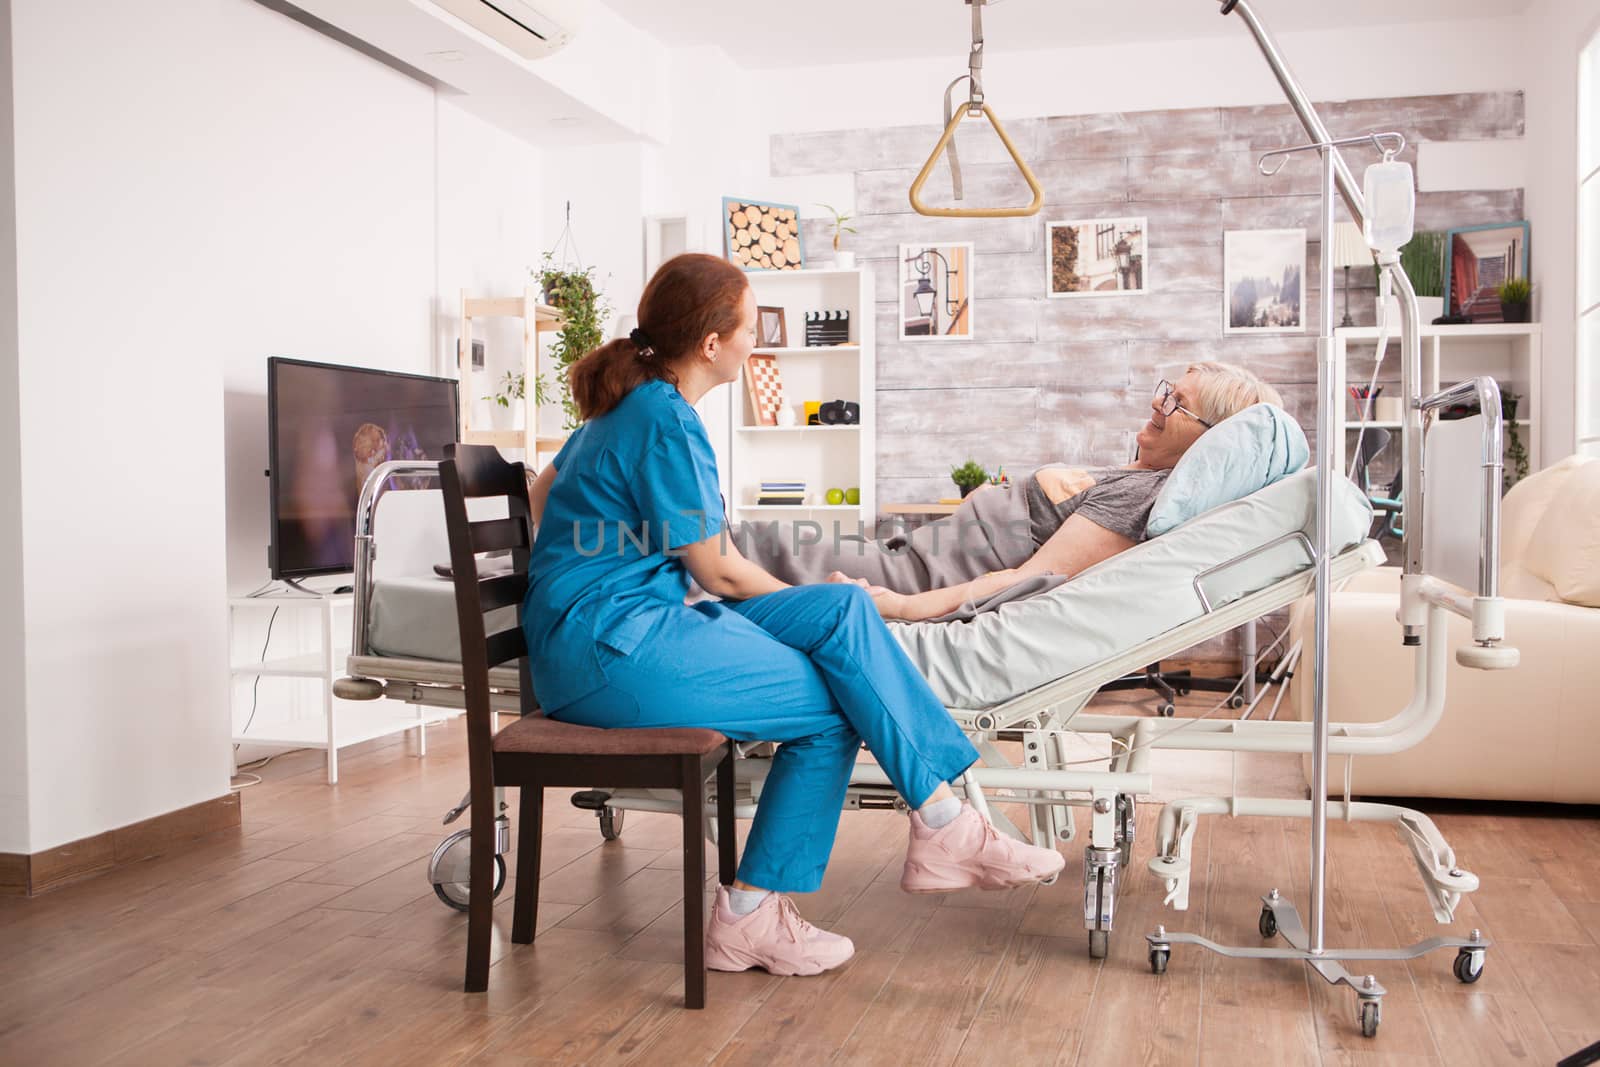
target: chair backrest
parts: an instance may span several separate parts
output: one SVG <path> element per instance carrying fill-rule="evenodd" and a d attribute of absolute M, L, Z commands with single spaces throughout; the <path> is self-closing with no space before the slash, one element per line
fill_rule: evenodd
<path fill-rule="evenodd" d="M 446 447 L 446 457 L 439 465 L 456 604 L 466 702 L 470 773 L 475 790 L 481 781 L 492 782 L 491 744 L 492 720 L 488 671 L 492 668 L 516 659 L 520 676 L 520 708 L 525 715 L 534 711 L 535 704 L 519 611 L 528 587 L 528 566 L 533 533 L 525 470 L 522 464 L 507 462 L 493 446 L 458 444 Z M 510 550 L 512 571 L 480 579 L 476 557 L 483 552 Z M 477 499 L 504 499 L 507 517 L 470 522 L 466 502 Z M 519 608 L 512 627 L 488 634 L 485 614 L 510 606 Z"/>

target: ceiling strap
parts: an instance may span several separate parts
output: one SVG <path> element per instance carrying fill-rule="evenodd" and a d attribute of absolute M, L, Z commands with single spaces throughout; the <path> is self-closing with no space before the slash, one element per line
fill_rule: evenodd
<path fill-rule="evenodd" d="M 944 96 L 944 131 L 934 150 L 914 181 L 909 192 L 911 205 L 916 212 L 925 216 L 986 218 L 1032 216 L 1043 207 L 1043 194 L 1041 186 L 985 100 L 982 79 L 984 43 L 981 18 L 982 7 L 987 0 L 967 0 L 972 12 L 972 38 L 968 74 L 958 77 L 947 86 Z M 947 155 L 950 167 L 953 197 L 957 202 L 965 198 L 954 135 L 962 119 L 970 115 L 987 117 L 1032 193 L 1032 201 L 1027 206 L 990 208 L 935 208 L 927 206 L 921 199 L 921 191 L 941 155 Z M 952 110 L 953 91 L 963 80 L 969 84 L 969 100 Z"/>

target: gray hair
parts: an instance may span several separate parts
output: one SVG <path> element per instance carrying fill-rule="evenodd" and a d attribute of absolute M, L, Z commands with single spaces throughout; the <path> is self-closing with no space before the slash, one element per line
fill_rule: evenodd
<path fill-rule="evenodd" d="M 1281 407 L 1283 402 L 1278 391 L 1250 370 L 1232 363 L 1208 361 L 1190 364 L 1186 371 L 1198 375 L 1199 383 L 1194 393 L 1186 398 L 1204 420 L 1214 425 L 1256 403 L 1270 403 Z"/>

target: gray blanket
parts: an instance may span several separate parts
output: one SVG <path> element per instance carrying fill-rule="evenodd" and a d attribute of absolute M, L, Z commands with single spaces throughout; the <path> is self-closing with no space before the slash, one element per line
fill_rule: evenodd
<path fill-rule="evenodd" d="M 856 533 L 842 533 L 837 522 L 779 521 L 741 522 L 730 535 L 742 554 L 790 585 L 823 583 L 834 570 L 909 595 L 965 583 L 993 571 L 1020 567 L 1037 549 L 1031 533 L 1025 492 L 1020 488 L 992 488 L 970 494 L 955 513 L 905 534 L 870 541 Z M 1068 580 L 1065 576 L 1039 575 L 1022 580 L 980 601 L 966 603 L 931 622 L 965 621 L 1007 603 L 1053 589 Z"/>

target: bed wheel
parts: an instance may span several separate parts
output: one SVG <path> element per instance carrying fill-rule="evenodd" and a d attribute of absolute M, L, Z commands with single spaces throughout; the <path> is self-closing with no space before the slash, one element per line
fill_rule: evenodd
<path fill-rule="evenodd" d="M 1270 940 L 1278 934 L 1278 925 L 1275 914 L 1271 909 L 1264 907 L 1261 912 L 1258 921 L 1258 930 L 1263 940 Z"/>
<path fill-rule="evenodd" d="M 601 834 L 604 840 L 611 841 L 619 839 L 623 832 L 625 810 L 607 806 L 599 811 L 599 821 Z"/>
<path fill-rule="evenodd" d="M 1175 705 L 1171 702 L 1164 702 L 1158 706 L 1158 714 L 1162 717 L 1173 717 L 1175 714 Z"/>
<path fill-rule="evenodd" d="M 1477 982 L 1483 973 L 1484 965 L 1484 950 L 1460 949 L 1453 965 L 1453 973 L 1457 980 L 1464 984 L 1471 984 Z"/>
<path fill-rule="evenodd" d="M 1108 956 L 1109 942 L 1109 931 L 1101 929 L 1089 930 L 1089 954 L 1091 959 L 1104 959 Z"/>
<path fill-rule="evenodd" d="M 434 881 L 434 896 L 460 912 L 466 912 L 470 894 L 466 878 L 469 829 L 451 834 L 437 850 L 429 866 L 429 880 L 439 877 L 445 866 L 452 871 L 450 877 L 461 871 L 461 881 Z M 494 859 L 494 896 L 498 897 L 506 886 L 506 857 L 497 855 Z"/>
<path fill-rule="evenodd" d="M 1148 957 L 1149 963 L 1152 973 L 1160 976 L 1166 972 L 1170 956 L 1170 949 L 1161 947 L 1153 947 L 1149 950 Z"/>
<path fill-rule="evenodd" d="M 1363 1037 L 1370 1038 L 1376 1035 L 1381 1018 L 1381 1010 L 1379 1000 L 1362 1000 L 1359 1009 L 1359 1019 L 1360 1029 Z"/>
<path fill-rule="evenodd" d="M 1235 694 L 1228 699 L 1228 707 L 1233 710 L 1238 710 L 1244 707 L 1245 703 L 1244 697 L 1239 694 Z"/>

